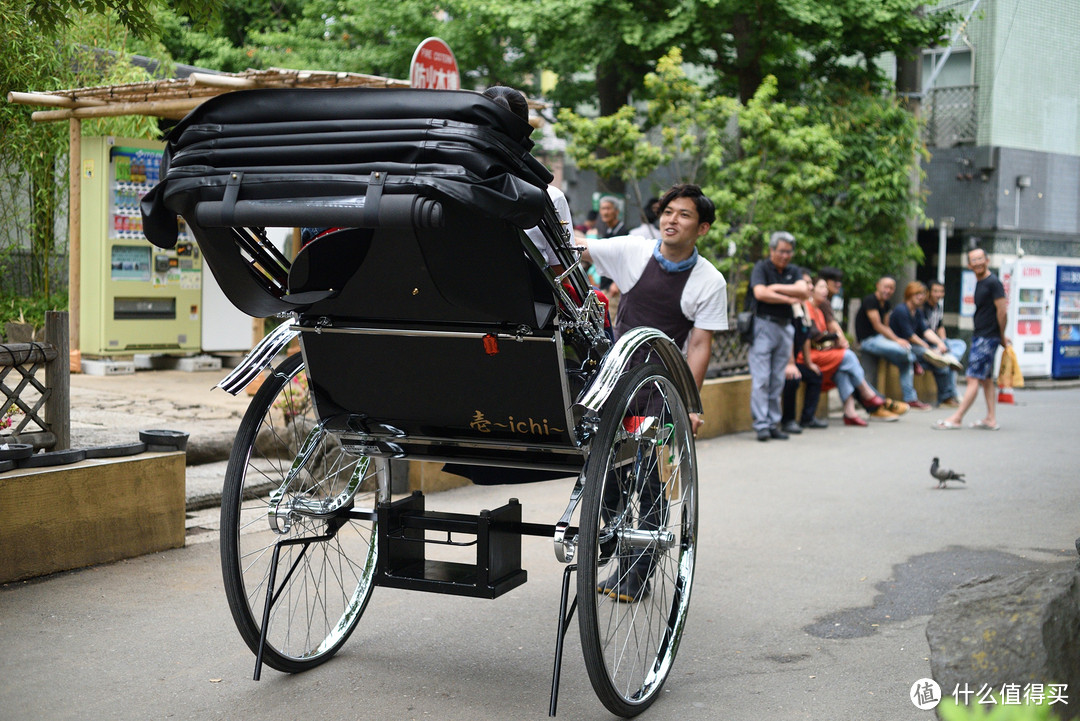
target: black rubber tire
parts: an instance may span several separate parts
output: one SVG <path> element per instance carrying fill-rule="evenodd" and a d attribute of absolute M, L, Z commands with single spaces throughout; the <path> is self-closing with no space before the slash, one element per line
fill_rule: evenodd
<path fill-rule="evenodd" d="M 85 450 L 87 459 L 122 457 L 140 454 L 146 451 L 146 444 L 140 441 L 125 443 L 94 447 Z"/>
<path fill-rule="evenodd" d="M 29 444 L 9 443 L 6 448 L 0 448 L 0 460 L 7 461 L 18 461 L 30 457 L 34 452 L 33 446 Z"/>
<path fill-rule="evenodd" d="M 17 466 L 16 462 L 11 460 L 0 460 L 0 472 L 4 472 L 15 469 Z"/>
<path fill-rule="evenodd" d="M 186 450 L 189 434 L 183 431 L 173 430 L 152 429 L 139 431 L 139 440 L 146 445 L 146 450 L 158 452 L 181 451 Z"/>
<path fill-rule="evenodd" d="M 355 628 L 370 598 L 377 562 L 376 522 L 351 518 L 321 519 L 300 514 L 291 518 L 291 527 L 282 535 L 272 530 L 270 494 L 282 487 L 308 431 L 315 423 L 315 412 L 306 389 L 301 354 L 288 357 L 266 379 L 254 397 L 240 425 L 226 472 L 221 507 L 221 559 L 225 591 L 235 624 L 247 645 L 257 655 L 271 561 L 277 541 L 324 535 L 333 525 L 341 523 L 331 540 L 312 542 L 303 553 L 300 545 L 282 546 L 275 584 L 280 587 L 294 563 L 298 564 L 273 607 L 263 662 L 282 672 L 300 672 L 321 664 L 337 652 Z M 334 497 L 366 459 L 346 454 L 329 434 L 284 495 L 279 509 L 295 508 L 296 503 Z M 358 492 L 354 502 L 374 510 L 375 492 Z M 364 489 L 374 481 L 374 462 L 367 466 Z"/>
<path fill-rule="evenodd" d="M 678 649 L 688 611 L 696 548 L 697 506 L 697 473 L 693 434 L 686 408 L 668 371 L 657 363 L 634 367 L 622 376 L 602 410 L 598 432 L 590 445 L 580 523 L 578 566 L 579 625 L 586 668 L 595 692 L 606 708 L 617 716 L 630 717 L 642 712 L 654 702 L 667 678 Z M 642 570 L 650 590 L 631 603 L 599 590 L 615 586 L 610 581 Z M 627 430 L 622 421 L 632 416 L 655 417 L 659 436 Z"/>
<path fill-rule="evenodd" d="M 85 459 L 86 455 L 84 450 L 80 449 L 64 450 L 33 454 L 16 462 L 20 468 L 34 468 L 49 467 L 74 463 Z"/>

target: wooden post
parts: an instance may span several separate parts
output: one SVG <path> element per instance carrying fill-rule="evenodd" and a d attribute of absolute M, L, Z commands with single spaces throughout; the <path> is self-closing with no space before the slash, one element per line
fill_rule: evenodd
<path fill-rule="evenodd" d="M 68 335 L 69 320 L 67 311 L 47 311 L 45 322 L 45 341 L 56 349 L 57 356 L 45 365 L 45 384 L 51 393 L 44 407 L 44 418 L 56 440 L 53 450 L 66 450 L 70 448 L 71 440 L 70 407 L 70 351 Z"/>
<path fill-rule="evenodd" d="M 69 122 L 69 237 L 68 253 L 69 273 L 69 347 L 74 350 L 75 356 L 65 354 L 66 362 L 70 365 L 79 365 L 78 360 L 80 345 L 81 273 L 81 120 L 72 118 Z"/>

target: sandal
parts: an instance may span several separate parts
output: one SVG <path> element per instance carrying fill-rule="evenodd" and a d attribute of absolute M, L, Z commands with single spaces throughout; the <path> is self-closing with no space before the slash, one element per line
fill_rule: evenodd
<path fill-rule="evenodd" d="M 937 420 L 931 427 L 936 430 L 958 430 L 962 429 L 962 425 L 960 424 L 950 422 L 942 419 L 943 420 Z"/>
<path fill-rule="evenodd" d="M 969 428 L 984 430 L 995 431 L 999 430 L 1000 426 L 996 424 L 989 424 L 982 420 L 978 420 L 970 424 Z"/>

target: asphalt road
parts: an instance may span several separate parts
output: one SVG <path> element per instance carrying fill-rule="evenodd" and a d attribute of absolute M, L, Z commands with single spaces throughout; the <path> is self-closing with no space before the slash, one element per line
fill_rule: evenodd
<path fill-rule="evenodd" d="M 1000 409 L 1001 432 L 930 430 L 938 412 L 911 412 L 896 423 L 808 432 L 787 442 L 758 443 L 747 432 L 698 444 L 702 506 L 699 557 L 687 634 L 662 698 L 641 718 L 661 720 L 932 719 L 932 712 L 916 710 L 907 695 L 913 682 L 930 674 L 925 626 L 941 593 L 976 576 L 1075 563 L 1074 539 L 1080 536 L 1080 486 L 1077 479 L 1080 389 L 1016 392 L 1017 405 Z M 377 588 L 356 633 L 332 661 L 306 674 L 290 676 L 266 669 L 260 682 L 251 681 L 254 659 L 235 631 L 222 590 L 213 510 L 193 519 L 187 548 L 0 588 L 0 720 L 100 719 L 142 721 L 149 719 L 542 719 L 546 716 L 561 571 L 546 540 L 528 537 L 522 554 L 530 582 L 497 600 L 483 601 Z M 427 507 L 472 512 L 519 497 L 528 520 L 551 523 L 559 516 L 569 491 L 567 481 L 521 486 L 460 489 L 430 496 Z M 575 621 L 568 639 L 558 714 L 563 719 L 609 719 L 585 676 Z M 968 484 L 940 491 L 927 470 L 933 456 L 967 476 Z"/>

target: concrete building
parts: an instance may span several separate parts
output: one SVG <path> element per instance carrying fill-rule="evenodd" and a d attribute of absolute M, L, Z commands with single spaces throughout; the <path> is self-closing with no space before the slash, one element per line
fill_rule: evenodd
<path fill-rule="evenodd" d="M 937 277 L 940 243 L 944 239 L 947 250 L 945 269 L 947 320 L 964 330 L 971 320 L 958 317 L 964 251 L 975 244 L 988 250 L 993 270 L 1019 256 L 1080 264 L 1080 3 L 1051 0 L 944 0 L 938 8 L 954 9 L 962 18 L 974 9 L 967 24 L 957 23 L 953 45 L 924 52 L 922 114 L 926 122 L 926 139 L 931 158 L 923 163 L 926 216 L 935 226 L 918 234 L 927 261 L 917 274 L 922 281 Z"/>

